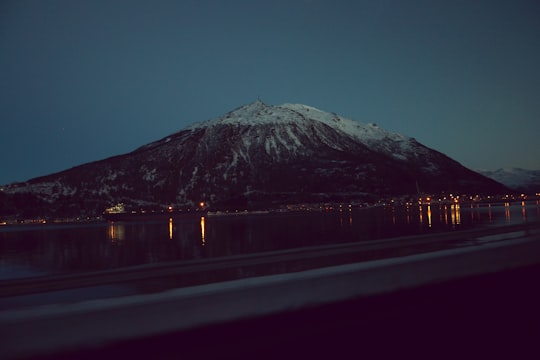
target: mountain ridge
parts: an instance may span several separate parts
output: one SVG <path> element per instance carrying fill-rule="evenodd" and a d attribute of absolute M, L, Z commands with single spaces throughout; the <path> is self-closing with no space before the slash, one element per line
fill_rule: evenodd
<path fill-rule="evenodd" d="M 139 147 L 131 152 L 84 164 L 63 171 L 4 187 L 3 196 L 8 197 L 8 210 L 0 209 L 4 213 L 17 212 L 22 208 L 32 214 L 31 206 L 21 205 L 21 196 L 29 204 L 36 207 L 35 213 L 51 211 L 57 214 L 85 213 L 96 214 L 112 204 L 122 202 L 134 207 L 149 207 L 162 208 L 166 206 L 193 208 L 202 202 L 216 208 L 253 208 L 283 205 L 289 203 L 362 200 L 416 193 L 419 185 L 423 191 L 432 193 L 453 192 L 493 193 L 507 190 L 504 186 L 469 169 L 443 154 L 421 144 L 412 138 L 382 129 L 374 124 L 365 124 L 302 104 L 268 105 L 259 100 L 236 108 L 220 117 L 196 123 L 161 139 Z"/>
<path fill-rule="evenodd" d="M 500 168 L 496 170 L 479 170 L 478 172 L 498 182 L 503 184 L 511 189 L 528 193 L 540 193 L 540 170 L 526 169 L 516 167 L 511 168 Z"/>

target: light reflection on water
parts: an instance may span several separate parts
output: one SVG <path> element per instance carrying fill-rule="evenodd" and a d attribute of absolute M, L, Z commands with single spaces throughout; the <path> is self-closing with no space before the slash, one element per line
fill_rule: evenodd
<path fill-rule="evenodd" d="M 204 246 L 206 245 L 205 238 L 205 218 L 203 215 L 200 220 L 201 232 L 201 245 Z"/>
<path fill-rule="evenodd" d="M 540 221 L 540 203 L 536 201 L 507 203 L 500 205 L 430 205 L 359 209 L 343 208 L 338 211 L 265 215 L 243 215 L 200 217 L 167 217 L 162 221 L 130 223 L 126 222 L 114 222 L 91 226 L 85 225 L 71 226 L 49 225 L 39 225 L 16 227 L 0 227 L 0 279 L 24 276 L 36 276 L 48 273 L 61 273 L 79 271 L 91 271 L 136 265 L 152 262 L 187 260 L 218 257 L 315 245 L 360 241 L 433 232 L 451 231 L 476 227 L 536 221 Z"/>
<path fill-rule="evenodd" d="M 114 244 L 121 244 L 125 239 L 125 227 L 123 223 L 110 223 L 108 227 L 108 239 Z"/>

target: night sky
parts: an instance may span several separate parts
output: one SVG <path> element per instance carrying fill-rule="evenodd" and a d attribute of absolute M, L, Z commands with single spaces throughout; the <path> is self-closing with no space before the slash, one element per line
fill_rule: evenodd
<path fill-rule="evenodd" d="M 0 184 L 22 181 L 129 151 L 177 131 L 197 121 L 213 118 L 259 98 L 268 104 L 301 103 L 408 135 L 473 169 L 496 169 L 502 167 L 540 168 L 540 1 L 389 1 L 286 0 L 282 1 L 151 1 L 77 0 L 0 1 Z"/>

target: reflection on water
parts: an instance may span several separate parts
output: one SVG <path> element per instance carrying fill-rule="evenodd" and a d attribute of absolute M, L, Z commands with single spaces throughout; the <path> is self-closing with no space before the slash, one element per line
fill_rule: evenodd
<path fill-rule="evenodd" d="M 424 222 L 424 218 L 427 217 L 427 227 L 430 228 L 435 225 L 433 219 L 434 221 L 434 213 L 439 213 L 438 222 L 439 224 L 450 225 L 453 229 L 457 225 L 461 224 L 461 209 L 459 204 L 453 204 L 448 207 L 448 205 L 439 205 L 438 207 L 434 207 L 432 212 L 432 205 L 419 205 L 419 222 L 421 226 Z M 409 211 L 407 211 L 406 218 L 407 223 L 410 224 L 411 220 Z M 474 223 L 474 213 L 471 212 L 471 218 Z M 396 224 L 395 217 L 394 215 L 393 221 L 394 225 Z"/>
<path fill-rule="evenodd" d="M 453 226 L 461 224 L 461 209 L 459 204 L 454 204 L 452 205 L 451 206 L 451 222 Z"/>
<path fill-rule="evenodd" d="M 347 210 L 348 217 L 349 218 L 345 219 L 346 215 L 345 217 L 342 213 L 339 219 L 340 223 L 340 225 L 342 228 L 346 226 L 351 226 L 352 224 L 353 219 L 352 216 L 352 211 L 350 208 L 348 212 Z"/>
<path fill-rule="evenodd" d="M 108 238 L 111 242 L 112 243 L 120 244 L 121 243 L 125 240 L 125 227 L 123 223 L 115 223 L 111 222 L 108 227 Z"/>
<path fill-rule="evenodd" d="M 205 218 L 203 215 L 200 220 L 201 234 L 201 245 L 204 246 L 206 245 L 205 238 Z"/>
<path fill-rule="evenodd" d="M 25 268 L 30 269 L 35 273 L 90 271 L 142 264 L 147 262 L 189 260 L 210 257 L 219 257 L 308 246 L 345 242 L 366 241 L 382 238 L 448 231 L 501 224 L 540 221 L 540 203 L 536 201 L 486 205 L 460 206 L 459 204 L 445 205 L 429 205 L 359 209 L 344 208 L 337 211 L 256 215 L 166 217 L 162 221 L 146 222 L 119 222 L 65 227 L 58 225 L 38 225 L 22 227 L 0 227 L 0 278 L 18 275 L 15 273 L 6 275 L 7 269 Z"/>

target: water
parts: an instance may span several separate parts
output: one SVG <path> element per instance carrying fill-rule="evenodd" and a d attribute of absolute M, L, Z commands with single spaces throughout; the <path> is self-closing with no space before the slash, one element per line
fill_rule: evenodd
<path fill-rule="evenodd" d="M 318 245 L 371 240 L 399 236 L 461 230 L 479 227 L 540 221 L 540 202 L 531 201 L 500 205 L 475 205 L 469 206 L 445 205 L 352 209 L 345 207 L 319 212 L 209 217 L 178 217 L 151 222 L 124 222 L 70 225 L 58 225 L 52 224 L 17 226 L 0 226 L 0 279 L 42 276 L 52 274 L 102 270 L 158 262 L 201 259 Z"/>

